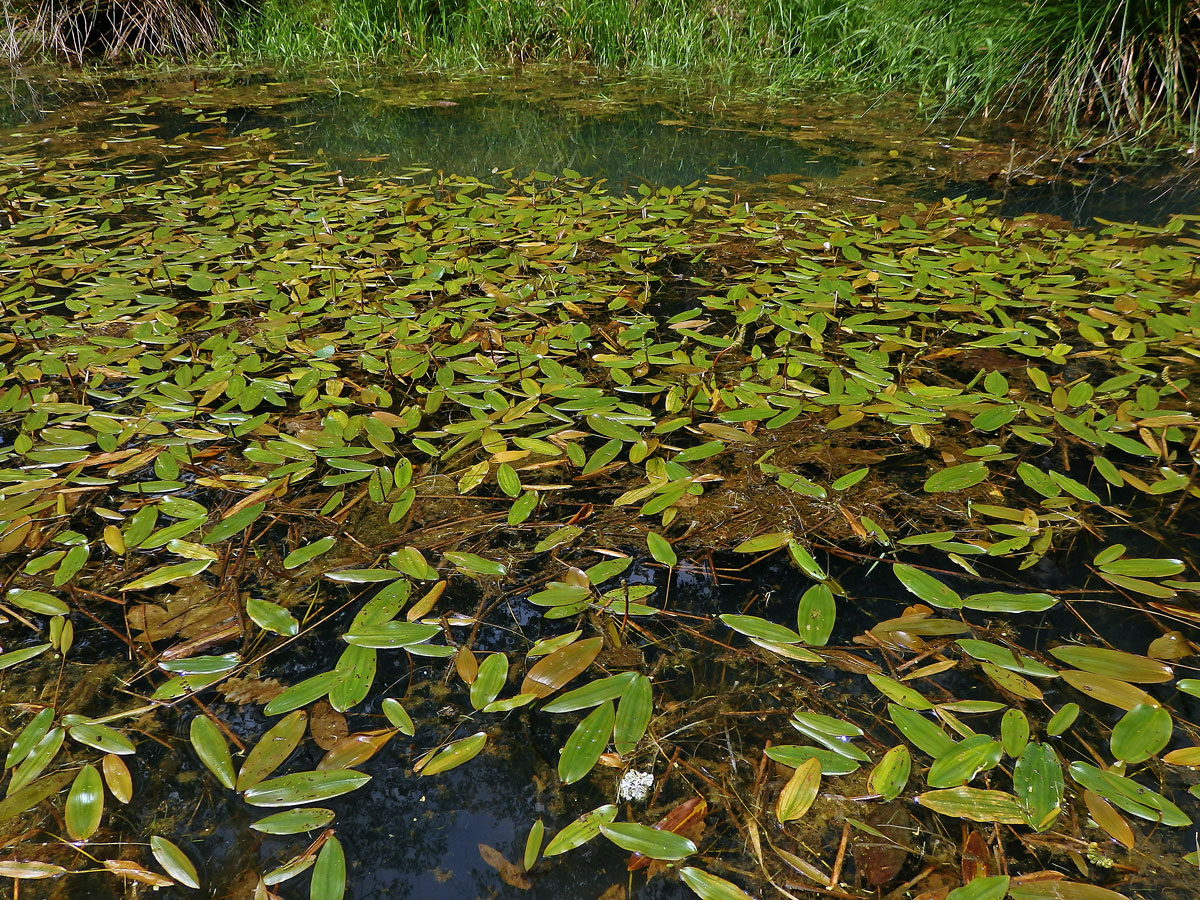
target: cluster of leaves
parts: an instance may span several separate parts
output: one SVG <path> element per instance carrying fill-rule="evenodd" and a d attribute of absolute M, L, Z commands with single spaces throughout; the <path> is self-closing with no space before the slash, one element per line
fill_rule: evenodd
<path fill-rule="evenodd" d="M 796 629 L 747 612 L 722 616 L 788 678 L 787 664 L 848 666 L 880 694 L 901 744 L 878 740 L 879 727 L 800 707 L 789 722 L 810 744 L 774 744 L 765 756 L 793 771 L 777 798 L 771 844 L 782 863 L 836 887 L 837 879 L 787 849 L 788 825 L 822 808 L 821 786 L 871 763 L 869 799 L 893 800 L 909 790 L 917 760 L 930 760 L 917 801 L 930 813 L 1019 827 L 1018 840 L 1072 822 L 1061 840 L 1082 861 L 1076 800 L 1115 842 L 1134 845 L 1127 815 L 1175 827 L 1191 822 L 1175 801 L 1132 777 L 1134 767 L 1200 763 L 1195 746 L 1163 752 L 1184 724 L 1139 684 L 1167 684 L 1192 646 L 1181 632 L 1166 633 L 1146 655 L 1084 645 L 1053 648 L 1060 669 L 968 618 L 1042 613 L 1070 599 L 1021 584 L 1022 573 L 1088 529 L 1139 519 L 1168 521 L 1195 497 L 1192 385 L 1199 325 L 1193 217 L 1157 229 L 1110 224 L 1097 233 L 1066 233 L 993 217 L 986 205 L 953 200 L 894 219 L 829 217 L 696 186 L 614 195 L 569 173 L 501 184 L 420 174 L 360 183 L 276 151 L 256 132 L 217 146 L 185 135 L 166 169 L 143 155 L 147 137 L 49 156 L 38 143 L 8 147 L 0 180 L 0 304 L 0 536 L 9 638 L 0 669 L 35 672 L 39 656 L 72 654 L 75 626 L 125 612 L 131 651 L 150 665 L 142 705 L 96 716 L 30 699 L 6 760 L 9 817 L 26 814 L 67 788 L 65 826 L 75 842 L 100 832 L 106 794 L 128 803 L 135 746 L 114 724 L 198 697 L 251 667 L 269 672 L 272 653 L 350 603 L 358 604 L 324 671 L 285 688 L 263 710 L 282 717 L 235 767 L 228 725 L 206 711 L 190 721 L 190 746 L 218 782 L 253 807 L 291 807 L 254 824 L 268 834 L 321 833 L 301 854 L 262 874 L 261 892 L 312 867 L 315 899 L 342 896 L 346 861 L 323 802 L 367 785 L 361 766 L 416 725 L 397 699 L 380 702 L 389 725 L 344 735 L 315 769 L 281 775 L 319 702 L 352 714 L 370 698 L 381 650 L 452 663 L 469 695 L 465 724 L 526 707 L 580 718 L 562 748 L 557 771 L 564 786 L 659 750 L 653 721 L 665 713 L 646 672 L 628 665 L 558 693 L 598 664 L 601 649 L 670 619 L 653 586 L 619 582 L 639 553 L 669 569 L 706 549 L 787 554 L 809 587 L 796 593 Z M 470 649 L 479 619 L 436 610 L 457 580 L 513 591 L 518 566 L 542 582 L 523 592 L 545 621 L 572 620 L 575 630 L 530 644 L 516 692 L 503 696 L 521 655 Z M 861 635 L 862 655 L 827 647 L 848 595 L 818 559 L 850 540 L 872 544 L 916 603 Z M 1192 623 L 1178 596 L 1196 590 L 1183 561 L 1133 556 L 1116 544 L 1095 556 L 1096 594 Z M 568 824 L 541 852 L 551 857 L 601 835 L 636 854 L 674 862 L 700 852 L 679 821 L 618 823 L 611 804 Z M 1119 707 L 1106 754 L 1061 750 L 1082 707 L 1036 708 L 1050 679 L 1069 685 L 1090 708 Z M 991 875 L 986 868 L 954 898 L 1110 898 L 1102 888 Z M 150 847 L 165 876 L 123 857 L 104 864 L 125 879 L 196 887 L 201 874 L 179 845 L 155 835 Z M 466 763 L 487 747 L 488 729 L 436 741 L 412 766 L 426 778 Z M 446 492 L 479 515 L 455 529 L 412 527 Z M 958 576 L 1000 588 L 964 596 L 906 552 L 937 551 Z M 746 897 L 732 882 L 692 866 L 680 875 L 704 899 Z M 6 877 L 50 877 L 67 871 L 49 860 L 0 862 Z M 936 678 L 977 669 L 986 699 L 964 698 Z M 704 512 L 743 506 L 753 506 L 737 528 L 714 529 Z M 268 593 L 265 582 L 285 576 L 304 586 L 298 594 Z M 543 837 L 539 822 L 526 848 L 524 870 L 536 865 Z M 371 543 L 370 518 L 387 526 L 388 539 Z M 997 724 L 977 731 L 967 716 L 993 717 Z M 586 511 L 606 507 L 589 534 Z"/>

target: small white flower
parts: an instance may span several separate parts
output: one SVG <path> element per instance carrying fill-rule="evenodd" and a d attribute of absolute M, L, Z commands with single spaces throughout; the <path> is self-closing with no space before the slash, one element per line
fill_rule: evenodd
<path fill-rule="evenodd" d="M 653 773 L 649 771 L 643 772 L 635 770 L 628 770 L 622 777 L 618 790 L 618 800 L 642 801 L 647 797 L 654 781 Z"/>

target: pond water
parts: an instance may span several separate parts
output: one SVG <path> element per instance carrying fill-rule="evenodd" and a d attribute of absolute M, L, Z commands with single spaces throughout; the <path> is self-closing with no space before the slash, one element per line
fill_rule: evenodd
<path fill-rule="evenodd" d="M 678 89 L 577 76 L 282 82 L 253 77 L 12 81 L 0 138 L 0 571 L 5 579 L 0 698 L 10 797 L 0 803 L 0 870 L 28 897 L 125 897 L 170 874 L 158 896 L 202 896 L 339 898 L 339 848 L 345 848 L 347 897 L 736 899 L 785 892 L 943 899 L 974 875 L 993 879 L 988 900 L 1172 900 L 1195 896 L 1200 710 L 1196 485 L 1200 183 L 1192 173 L 1053 160 L 1019 124 L 925 125 L 905 103 L 707 104 Z M 576 817 L 598 809 L 616 824 L 571 848 L 526 841 L 536 821 L 565 845 Z M 283 835 L 250 826 L 289 807 L 329 809 Z M 249 750 L 284 747 L 256 781 L 245 776 Z M 626 869 L 632 847 L 667 856 L 684 862 Z M 649 772 L 649 797 L 621 797 L 623 777 Z M 696 817 L 639 832 L 703 798 Z M 325 791 L 343 769 L 372 780 Z M 1095 217 L 1143 224 L 1084 231 Z"/>

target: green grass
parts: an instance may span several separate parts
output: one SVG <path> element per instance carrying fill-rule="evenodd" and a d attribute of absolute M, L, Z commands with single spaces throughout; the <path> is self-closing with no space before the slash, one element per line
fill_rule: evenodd
<path fill-rule="evenodd" d="M 294 69 L 388 64 L 431 70 L 486 70 L 529 63 L 588 64 L 608 74 L 680 76 L 700 84 L 787 98 L 818 93 L 915 91 L 932 109 L 971 113 L 1033 112 L 1061 136 L 1099 129 L 1116 143 L 1197 141 L 1200 96 L 1200 0 L 700 0 L 224 0 L 225 60 L 236 65 L 265 64 Z M 196 0 L 146 0 L 184 23 L 186 11 L 209 8 Z M 4 9 L 53 9 L 50 0 L 12 0 Z M 115 0 L 91 0 L 97 9 L 119 8 Z M 166 35 L 159 38 L 167 55 L 174 47 Z"/>

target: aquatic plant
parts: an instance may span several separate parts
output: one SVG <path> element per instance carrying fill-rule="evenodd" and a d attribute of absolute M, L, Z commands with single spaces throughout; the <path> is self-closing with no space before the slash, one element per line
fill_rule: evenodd
<path fill-rule="evenodd" d="M 833 214 L 778 200 L 752 202 L 702 184 L 612 193 L 572 172 L 487 181 L 413 169 L 400 176 L 353 178 L 287 152 L 268 131 L 184 133 L 167 146 L 137 116 L 159 103 L 207 119 L 200 91 L 178 101 L 149 96 L 94 130 L 15 138 L 0 171 L 0 516 L 7 791 L 0 817 L 10 841 L 0 875 L 17 879 L 87 878 L 79 846 L 116 879 L 189 887 L 233 881 L 174 817 L 133 818 L 151 752 L 192 770 L 195 807 L 237 808 L 257 834 L 315 836 L 252 861 L 260 896 L 310 870 L 312 897 L 342 897 L 356 849 L 338 836 L 345 796 L 365 797 L 384 766 L 429 781 L 482 764 L 521 722 L 539 721 L 553 738 L 538 771 L 564 808 L 532 823 L 519 864 L 483 846 L 480 856 L 516 889 L 594 839 L 630 852 L 629 870 L 679 879 L 701 898 L 733 898 L 792 881 L 845 893 L 893 882 L 917 848 L 912 829 L 938 836 L 916 881 L 963 898 L 1114 900 L 1118 888 L 1166 885 L 1159 858 L 1197 858 L 1160 834 L 1191 824 L 1199 756 L 1186 698 L 1200 693 L 1185 667 L 1195 652 L 1195 563 L 1185 539 L 1195 524 L 1197 217 L 1076 232 L 996 217 L 990 205 L 952 198 L 893 217 Z M 645 808 L 584 800 L 591 785 L 616 795 L 628 771 L 654 775 Z M 683 592 L 683 573 L 713 586 L 710 602 Z M 284 665 L 300 647 L 309 663 L 300 675 Z"/>

